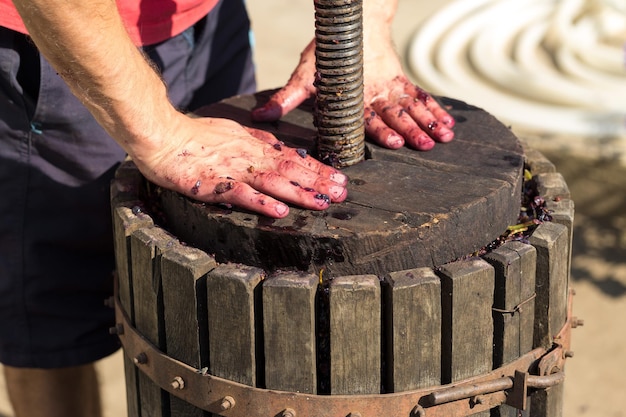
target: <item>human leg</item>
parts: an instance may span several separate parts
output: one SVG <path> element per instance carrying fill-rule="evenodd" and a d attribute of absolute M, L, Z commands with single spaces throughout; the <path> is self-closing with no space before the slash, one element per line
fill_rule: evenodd
<path fill-rule="evenodd" d="M 93 364 L 55 369 L 20 368 L 5 366 L 4 371 L 9 397 L 16 417 L 101 417 L 100 397 L 96 372 Z"/>

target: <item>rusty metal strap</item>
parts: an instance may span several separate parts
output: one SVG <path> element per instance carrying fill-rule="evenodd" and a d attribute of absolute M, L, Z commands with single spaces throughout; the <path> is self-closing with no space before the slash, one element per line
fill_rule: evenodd
<path fill-rule="evenodd" d="M 116 326 L 111 330 L 118 334 L 126 355 L 132 358 L 137 367 L 162 389 L 201 409 L 227 417 L 273 416 L 294 417 L 300 416 L 343 417 L 347 416 L 378 417 L 382 415 L 416 417 L 450 417 L 465 416 L 490 409 L 501 404 L 508 404 L 519 409 L 525 409 L 528 388 L 543 389 L 562 383 L 564 376 L 562 371 L 569 345 L 572 323 L 570 294 L 567 320 L 551 349 L 537 348 L 508 364 L 489 373 L 447 385 L 397 393 L 364 395 L 318 395 L 262 389 L 241 384 L 211 375 L 168 356 L 160 351 L 132 326 L 118 298 L 115 298 Z M 530 371 L 539 369 L 539 375 L 530 375 Z M 548 359 L 548 366 L 541 366 Z"/>

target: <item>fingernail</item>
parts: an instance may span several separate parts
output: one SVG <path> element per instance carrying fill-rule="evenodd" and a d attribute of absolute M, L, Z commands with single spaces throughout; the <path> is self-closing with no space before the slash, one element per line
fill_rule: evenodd
<path fill-rule="evenodd" d="M 275 206 L 275 210 L 279 216 L 283 217 L 284 216 L 288 213 L 288 209 L 289 210 L 287 205 L 280 203 Z"/>
<path fill-rule="evenodd" d="M 337 186 L 332 186 L 329 188 L 329 192 L 333 198 L 333 200 L 336 200 L 342 196 L 345 192 L 346 191 L 345 187 Z"/>
<path fill-rule="evenodd" d="M 444 117 L 443 119 L 443 123 L 448 126 L 451 127 L 452 127 L 455 125 L 455 121 L 454 118 L 450 117 Z"/>
<path fill-rule="evenodd" d="M 418 143 L 417 147 L 419 150 L 426 151 L 432 149 L 435 145 L 435 141 L 434 143 L 433 139 L 428 136 L 424 135 L 423 135 L 418 139 Z"/>
<path fill-rule="evenodd" d="M 314 197 L 316 201 L 316 203 L 320 206 L 326 206 L 330 204 L 331 202 L 330 198 L 328 195 L 324 194 L 316 194 Z"/>
<path fill-rule="evenodd" d="M 387 137 L 387 146 L 391 149 L 397 149 L 403 146 L 405 142 L 403 137 L 402 137 L 398 135 L 392 134 Z"/>
<path fill-rule="evenodd" d="M 348 182 L 348 177 L 345 175 L 339 172 L 335 172 L 330 175 L 330 179 L 334 182 L 339 184 L 344 185 Z"/>
<path fill-rule="evenodd" d="M 439 140 L 442 142 L 447 142 L 451 141 L 454 137 L 454 133 L 451 131 L 446 131 L 439 135 Z"/>
<path fill-rule="evenodd" d="M 252 115 L 253 119 L 260 121 L 273 121 L 278 120 L 281 116 L 281 107 L 277 104 L 273 102 L 269 102 L 262 107 L 253 110 Z"/>

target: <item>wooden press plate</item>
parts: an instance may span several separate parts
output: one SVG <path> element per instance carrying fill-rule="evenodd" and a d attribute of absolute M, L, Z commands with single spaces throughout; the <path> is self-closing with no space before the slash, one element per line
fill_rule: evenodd
<path fill-rule="evenodd" d="M 390 272 L 419 267 L 436 267 L 472 253 L 498 237 L 517 219 L 520 208 L 524 155 L 521 145 L 509 129 L 483 110 L 456 100 L 441 98 L 442 102 L 456 119 L 455 140 L 447 144 L 438 144 L 432 151 L 420 152 L 408 149 L 387 150 L 368 142 L 365 161 L 342 171 L 350 177 L 348 200 L 321 212 L 291 208 L 288 218 L 276 220 L 248 212 L 202 204 L 164 189 L 160 194 L 161 205 L 167 219 L 166 228 L 182 241 L 215 255 L 218 262 L 233 262 L 262 267 L 269 271 L 280 269 L 297 269 L 321 273 L 326 277 L 359 274 L 375 274 L 381 277 Z M 312 150 L 316 133 L 313 127 L 312 103 L 308 102 L 275 123 L 256 123 L 251 121 L 250 110 L 267 101 L 270 91 L 250 95 L 233 97 L 198 111 L 202 115 L 231 118 L 245 125 L 269 131 L 290 146 Z"/>

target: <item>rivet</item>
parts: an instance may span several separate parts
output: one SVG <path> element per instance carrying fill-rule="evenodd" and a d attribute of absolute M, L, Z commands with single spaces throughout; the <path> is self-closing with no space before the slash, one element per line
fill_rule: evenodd
<path fill-rule="evenodd" d="M 296 413 L 295 410 L 288 408 L 284 410 L 283 410 L 281 414 L 281 417 L 296 417 Z"/>
<path fill-rule="evenodd" d="M 416 405 L 413 409 L 411 413 L 411 417 L 425 417 L 426 414 L 424 408 L 420 405 Z"/>
<path fill-rule="evenodd" d="M 584 320 L 582 319 L 578 319 L 577 317 L 573 317 L 571 323 L 571 327 L 574 328 L 584 326 Z"/>
<path fill-rule="evenodd" d="M 124 329 L 123 324 L 119 323 L 114 326 L 109 328 L 109 333 L 112 335 L 123 335 L 124 333 Z"/>
<path fill-rule="evenodd" d="M 358 412 L 352 412 L 348 414 L 348 417 L 361 417 L 361 414 Z"/>
<path fill-rule="evenodd" d="M 574 352 L 572 351 L 565 351 L 564 354 L 565 358 L 570 358 L 574 357 Z"/>
<path fill-rule="evenodd" d="M 105 297 L 104 304 L 105 306 L 110 308 L 114 308 L 115 306 L 115 301 L 113 296 L 110 297 L 106 298 Z"/>
<path fill-rule="evenodd" d="M 143 352 L 140 352 L 134 359 L 133 357 L 133 362 L 136 364 L 146 364 L 148 360 L 148 359 L 147 355 Z"/>
<path fill-rule="evenodd" d="M 236 403 L 234 398 L 230 396 L 225 396 L 222 400 L 220 406 L 223 411 L 228 410 L 234 407 Z"/>
<path fill-rule="evenodd" d="M 185 385 L 185 383 L 182 377 L 178 376 L 176 376 L 171 382 L 170 384 L 172 388 L 176 390 L 180 390 L 184 389 Z"/>

